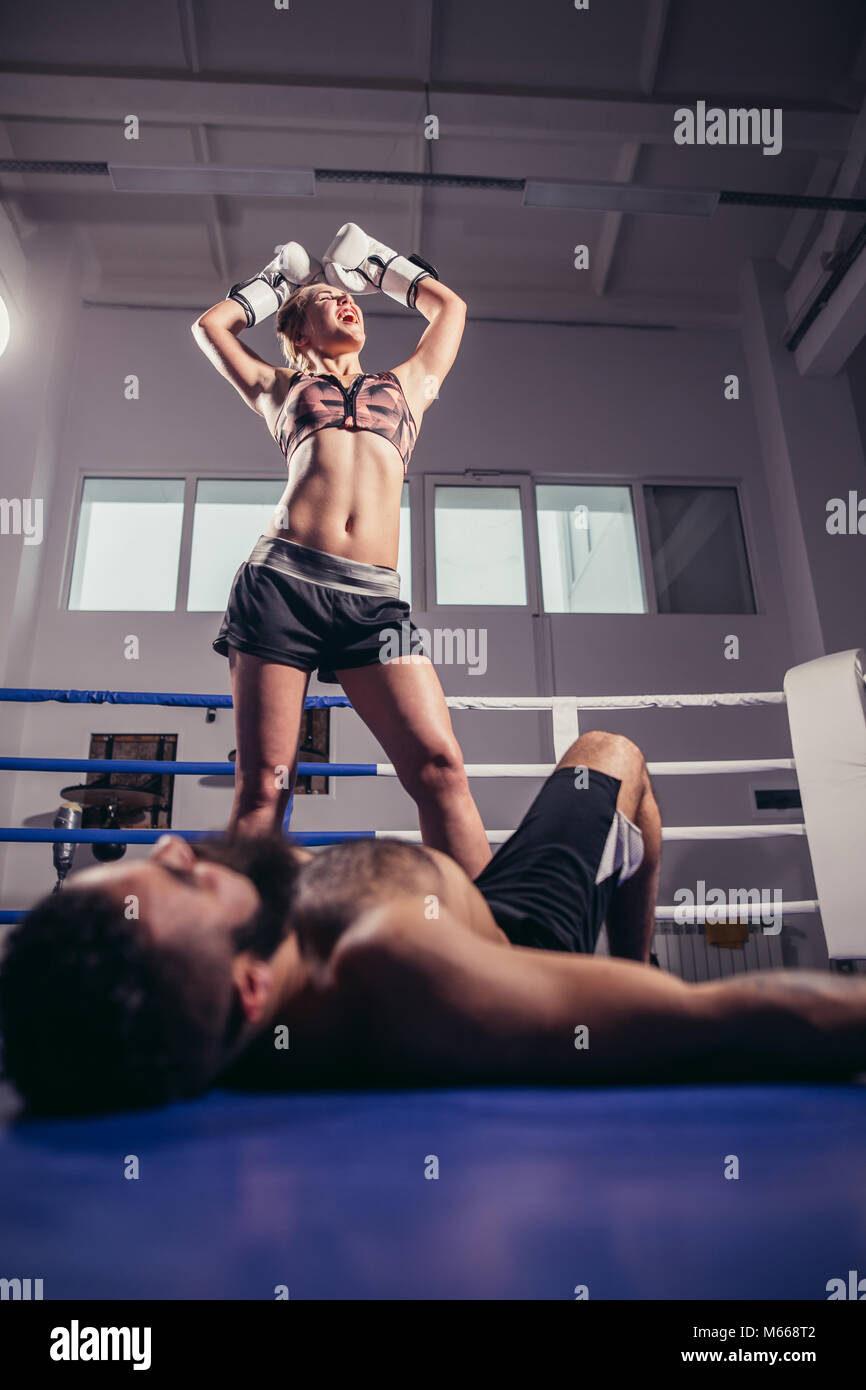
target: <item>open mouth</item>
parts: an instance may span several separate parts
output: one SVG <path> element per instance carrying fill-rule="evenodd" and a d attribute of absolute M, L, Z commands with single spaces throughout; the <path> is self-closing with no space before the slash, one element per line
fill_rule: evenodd
<path fill-rule="evenodd" d="M 349 310 L 350 311 L 345 311 L 339 315 L 339 320 L 343 322 L 359 323 L 358 316 L 353 311 Z"/>

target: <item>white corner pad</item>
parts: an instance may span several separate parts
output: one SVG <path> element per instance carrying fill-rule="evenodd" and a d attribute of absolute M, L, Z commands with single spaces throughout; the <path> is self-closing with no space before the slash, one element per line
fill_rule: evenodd
<path fill-rule="evenodd" d="M 861 870 L 866 860 L 866 689 L 864 685 L 864 652 L 858 648 L 821 657 L 788 670 L 784 682 L 791 737 L 816 888 L 829 957 L 833 959 L 866 958 L 866 912 L 863 905 Z"/>

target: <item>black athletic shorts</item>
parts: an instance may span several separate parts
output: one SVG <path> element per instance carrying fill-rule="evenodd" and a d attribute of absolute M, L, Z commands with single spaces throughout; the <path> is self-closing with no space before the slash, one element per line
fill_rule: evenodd
<path fill-rule="evenodd" d="M 362 667 L 422 651 L 420 635 L 411 620 L 409 605 L 399 599 L 400 575 L 391 568 L 355 562 L 282 539 L 262 536 L 236 574 L 223 621 L 212 647 L 225 657 L 230 647 L 309 672 L 317 668 L 320 681 L 337 684 L 336 670 Z"/>
<path fill-rule="evenodd" d="M 600 771 L 573 768 L 559 769 L 549 777 L 513 835 L 502 845 L 475 881 L 500 926 L 513 945 L 593 954 L 597 939 L 616 887 L 638 869 L 643 853 L 642 833 L 615 807 L 621 781 Z"/>

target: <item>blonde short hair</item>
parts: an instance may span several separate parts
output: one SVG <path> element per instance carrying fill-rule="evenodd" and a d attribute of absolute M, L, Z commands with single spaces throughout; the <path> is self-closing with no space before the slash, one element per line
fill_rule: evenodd
<path fill-rule="evenodd" d="M 326 286 L 321 281 L 313 284 L 302 286 L 293 291 L 278 310 L 276 318 L 276 331 L 284 357 L 288 364 L 298 370 L 315 373 L 316 365 L 305 350 L 299 346 L 299 339 L 304 336 L 306 312 L 307 306 L 311 299 Z"/>

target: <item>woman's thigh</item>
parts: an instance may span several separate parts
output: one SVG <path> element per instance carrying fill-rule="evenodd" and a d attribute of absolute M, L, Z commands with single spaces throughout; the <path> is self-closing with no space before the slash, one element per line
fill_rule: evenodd
<path fill-rule="evenodd" d="M 353 707 L 383 747 L 397 769 L 433 758 L 451 757 L 461 760 L 453 730 L 450 715 L 436 670 L 427 657 L 413 656 L 358 668 L 341 670 L 336 673 Z"/>
<path fill-rule="evenodd" d="M 310 673 L 231 648 L 229 656 L 237 745 L 236 775 L 253 775 L 271 772 L 278 766 L 286 765 L 291 768 L 297 752 L 304 705 Z"/>

